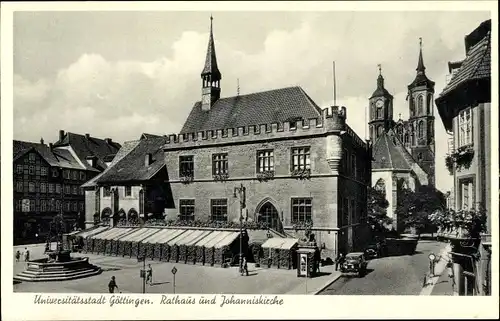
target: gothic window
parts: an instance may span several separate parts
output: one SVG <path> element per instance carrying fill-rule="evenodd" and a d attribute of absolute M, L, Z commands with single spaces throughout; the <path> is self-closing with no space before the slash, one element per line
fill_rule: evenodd
<path fill-rule="evenodd" d="M 144 214 L 144 191 L 142 188 L 139 193 L 139 210 L 141 214 Z"/>
<path fill-rule="evenodd" d="M 408 144 L 409 142 L 409 135 L 410 134 L 406 133 L 405 132 L 404 139 L 405 144 Z"/>
<path fill-rule="evenodd" d="M 125 191 L 124 193 L 125 197 L 131 197 L 132 195 L 132 187 L 130 186 L 125 186 Z"/>
<path fill-rule="evenodd" d="M 423 113 L 423 104 L 424 102 L 423 95 L 420 95 L 417 100 L 418 114 L 418 115 L 422 115 Z"/>
<path fill-rule="evenodd" d="M 108 187 L 104 187 L 103 190 L 103 197 L 110 197 L 111 195 L 111 189 L 108 185 Z"/>
<path fill-rule="evenodd" d="M 375 189 L 381 192 L 385 193 L 385 183 L 384 179 L 380 178 L 379 181 L 378 179 L 375 185 Z"/>
<path fill-rule="evenodd" d="M 417 157 L 419 161 L 422 161 L 423 160 L 423 156 L 422 153 L 418 153 L 418 156 Z"/>
<path fill-rule="evenodd" d="M 424 136 L 424 125 L 423 121 L 420 121 L 418 124 L 418 136 L 419 138 L 423 138 Z"/>
<path fill-rule="evenodd" d="M 383 106 L 379 107 L 377 109 L 377 117 L 378 119 L 382 119 L 383 117 Z"/>
<path fill-rule="evenodd" d="M 381 135 L 383 131 L 383 127 L 384 126 L 380 125 L 378 126 L 377 127 L 377 137 Z"/>

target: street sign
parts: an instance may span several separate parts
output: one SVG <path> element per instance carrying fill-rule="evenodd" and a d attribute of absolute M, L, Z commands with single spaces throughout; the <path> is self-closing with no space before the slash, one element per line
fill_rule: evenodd
<path fill-rule="evenodd" d="M 174 266 L 171 271 L 173 275 L 174 273 L 174 276 L 177 272 L 177 270 L 175 266 Z"/>
<path fill-rule="evenodd" d="M 433 261 L 437 258 L 436 257 L 433 253 L 430 253 L 428 257 L 429 259 L 429 260 Z"/>

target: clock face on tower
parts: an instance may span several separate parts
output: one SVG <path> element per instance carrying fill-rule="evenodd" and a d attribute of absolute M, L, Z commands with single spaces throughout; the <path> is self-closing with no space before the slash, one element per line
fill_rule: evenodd
<path fill-rule="evenodd" d="M 378 100 L 376 103 L 376 107 L 380 108 L 381 107 L 382 107 L 384 103 L 383 102 L 382 100 Z"/>

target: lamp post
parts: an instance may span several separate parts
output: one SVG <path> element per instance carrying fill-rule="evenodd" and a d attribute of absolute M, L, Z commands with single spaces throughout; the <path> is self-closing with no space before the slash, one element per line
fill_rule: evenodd
<path fill-rule="evenodd" d="M 243 236 L 243 229 L 242 225 L 243 221 L 242 212 L 245 207 L 246 193 L 246 188 L 241 183 L 240 187 L 235 187 L 234 190 L 233 195 L 235 199 L 237 196 L 237 192 L 239 193 L 240 201 L 239 219 L 240 225 L 240 237 L 239 256 L 239 272 L 242 273 L 243 271 L 243 250 L 242 246 Z"/>

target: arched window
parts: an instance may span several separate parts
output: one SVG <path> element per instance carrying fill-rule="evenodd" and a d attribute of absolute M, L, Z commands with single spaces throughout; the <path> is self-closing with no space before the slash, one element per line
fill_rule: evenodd
<path fill-rule="evenodd" d="M 385 180 L 381 178 L 379 179 L 378 179 L 374 187 L 377 190 L 381 192 L 385 193 L 386 188 L 385 185 Z"/>
<path fill-rule="evenodd" d="M 407 133 L 405 133 L 404 139 L 404 143 L 407 144 L 409 143 L 409 134 Z"/>
<path fill-rule="evenodd" d="M 420 95 L 417 100 L 418 111 L 418 115 L 422 115 L 423 113 L 423 104 L 424 102 L 423 95 Z"/>
<path fill-rule="evenodd" d="M 378 119 L 383 118 L 383 105 L 382 107 L 378 107 L 377 110 L 377 117 Z"/>
<path fill-rule="evenodd" d="M 381 135 L 383 131 L 383 126 L 381 125 L 380 124 L 377 128 L 377 137 Z"/>
<path fill-rule="evenodd" d="M 419 138 L 423 138 L 424 136 L 424 125 L 423 121 L 420 121 L 418 125 L 418 136 Z"/>
<path fill-rule="evenodd" d="M 141 214 L 144 214 L 144 191 L 142 188 L 139 193 L 139 210 Z"/>

